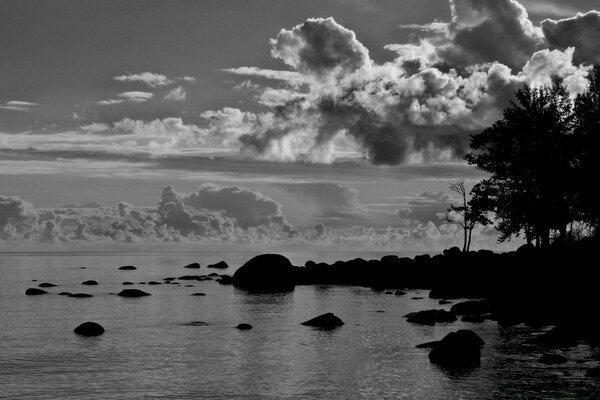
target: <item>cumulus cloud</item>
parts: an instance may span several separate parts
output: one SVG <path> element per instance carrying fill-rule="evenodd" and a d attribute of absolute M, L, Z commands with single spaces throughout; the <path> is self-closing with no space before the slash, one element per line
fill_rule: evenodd
<path fill-rule="evenodd" d="M 544 20 L 541 25 L 544 34 L 550 46 L 555 49 L 565 50 L 571 47 L 575 49 L 574 56 L 575 63 L 590 63 L 600 62 L 600 11 L 590 11 L 584 14 L 580 13 L 573 17 L 558 20 L 548 19 Z"/>
<path fill-rule="evenodd" d="M 186 90 L 181 86 L 178 86 L 170 91 L 164 96 L 164 100 L 169 101 L 179 102 L 184 101 L 186 100 L 187 94 Z"/>
<path fill-rule="evenodd" d="M 453 63 L 462 63 L 469 65 L 487 62 L 500 62 L 514 69 L 522 67 L 527 61 L 533 52 L 539 49 L 543 42 L 543 35 L 540 28 L 533 25 L 524 6 L 516 0 L 450 0 L 452 19 L 450 26 L 451 44 L 442 50 Z"/>
<path fill-rule="evenodd" d="M 285 63 L 301 73 L 307 73 L 320 77 L 335 74 L 345 74 L 371 64 L 368 50 L 357 40 L 354 32 L 340 25 L 331 18 L 311 18 L 289 30 L 282 29 L 274 40 L 270 41 L 272 47 L 271 53 L 274 58 L 280 59 Z"/>
<path fill-rule="evenodd" d="M 167 86 L 175 82 L 164 75 L 150 72 L 143 72 L 141 73 L 133 73 L 119 76 L 115 76 L 113 79 L 117 81 L 124 82 L 140 82 L 145 84 L 152 88 Z"/>
<path fill-rule="evenodd" d="M 287 224 L 281 210 L 281 205 L 270 198 L 257 191 L 236 186 L 226 187 L 213 184 L 204 184 L 195 192 L 183 197 L 184 204 L 198 210 L 222 211 L 226 217 L 232 218 L 244 229 L 257 226 L 274 224 L 282 226 L 287 226 Z"/>
<path fill-rule="evenodd" d="M 0 196 L 0 227 L 3 227 L 7 224 L 20 224 L 37 216 L 32 204 L 17 197 L 11 196 Z"/>
<path fill-rule="evenodd" d="M 300 202 L 308 204 L 317 209 L 318 213 L 324 215 L 335 213 L 353 211 L 363 208 L 358 199 L 358 191 L 344 183 L 320 182 L 303 182 L 301 183 L 278 183 L 272 185 L 276 188 L 282 189 Z"/>
<path fill-rule="evenodd" d="M 589 65 L 580 65 L 576 58 L 577 50 L 570 47 L 550 48 L 542 28 L 533 24 L 523 6 L 517 0 L 451 0 L 450 4 L 452 21 L 402 27 L 422 32 L 423 36 L 418 43 L 391 44 L 385 47 L 398 55 L 393 61 L 377 64 L 370 59 L 368 51 L 351 31 L 329 18 L 310 19 L 288 30 L 284 29 L 270 43 L 272 56 L 283 61 L 292 71 L 263 70 L 255 67 L 243 67 L 227 70 L 237 75 L 272 79 L 280 84 L 276 87 L 251 88 L 259 91 L 257 102 L 271 110 L 257 113 L 215 111 L 212 115 L 219 115 L 219 124 L 213 124 L 215 135 L 219 135 L 219 126 L 225 126 L 224 135 L 230 137 L 233 125 L 238 134 L 236 140 L 242 153 L 256 158 L 281 161 L 333 162 L 342 143 L 344 150 L 358 150 L 374 164 L 390 165 L 423 162 L 460 160 L 468 149 L 469 135 L 485 128 L 498 119 L 517 89 L 524 84 L 540 85 L 549 83 L 554 76 L 562 78 L 573 97 L 586 88 Z M 226 122 L 227 114 L 235 119 Z"/>
<path fill-rule="evenodd" d="M 336 229 L 325 223 L 318 223 L 306 228 L 294 228 L 286 220 L 279 203 L 255 190 L 240 187 L 205 184 L 193 193 L 179 193 L 169 186 L 163 189 L 156 207 L 139 207 L 125 202 L 109 207 L 79 207 L 35 209 L 32 204 L 16 197 L 0 196 L 0 242 L 61 244 L 66 243 L 143 243 L 176 242 L 199 243 L 290 244 L 328 248 L 378 250 L 386 249 L 423 250 L 437 250 L 458 244 L 462 238 L 455 225 L 427 222 L 399 227 L 372 228 L 358 225 Z M 351 207 L 360 207 L 356 202 L 356 191 L 346 188 L 338 188 L 338 201 L 328 203 L 324 198 L 309 193 L 317 188 L 309 183 L 306 190 L 292 184 L 286 188 L 312 201 L 324 203 L 329 210 L 342 210 Z M 474 233 L 474 246 L 493 247 L 497 236 L 493 229 L 478 227 Z M 332 183 L 326 190 L 331 193 L 336 192 Z M 432 202 L 437 199 L 433 193 Z"/>

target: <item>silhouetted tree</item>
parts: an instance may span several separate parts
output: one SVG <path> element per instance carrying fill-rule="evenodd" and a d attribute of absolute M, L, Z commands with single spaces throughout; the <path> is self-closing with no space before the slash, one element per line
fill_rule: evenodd
<path fill-rule="evenodd" d="M 600 210 L 597 193 L 598 171 L 600 171 L 600 65 L 596 64 L 589 77 L 590 82 L 587 91 L 577 97 L 575 103 L 575 108 L 577 119 L 577 124 L 575 130 L 575 145 L 577 149 L 575 153 L 577 162 L 576 169 L 576 180 L 578 188 L 577 204 L 581 219 L 589 224 L 597 232 L 600 221 Z"/>
<path fill-rule="evenodd" d="M 575 121 L 574 106 L 563 83 L 557 80 L 552 86 L 535 88 L 526 86 L 516 92 L 516 98 L 504 112 L 503 118 L 482 132 L 471 137 L 472 152 L 466 155 L 465 160 L 492 175 L 476 185 L 473 190 L 474 200 L 482 210 L 493 212 L 498 220 L 498 226 L 501 241 L 524 233 L 529 244 L 535 239 L 538 246 L 545 246 L 549 244 L 551 231 L 557 230 L 562 238 L 566 238 L 568 224 L 573 221 L 575 212 L 573 200 L 575 191 L 573 160 L 573 130 Z"/>
<path fill-rule="evenodd" d="M 460 205 L 451 204 L 448 210 L 448 221 L 459 225 L 463 230 L 464 237 L 463 246 L 463 252 L 468 252 L 470 249 L 473 230 L 477 224 L 487 225 L 490 221 L 487 217 L 487 212 L 482 208 L 478 207 L 478 204 L 469 200 L 467 191 L 465 186 L 464 181 L 459 181 L 450 183 L 450 190 L 456 193 L 460 196 Z"/>

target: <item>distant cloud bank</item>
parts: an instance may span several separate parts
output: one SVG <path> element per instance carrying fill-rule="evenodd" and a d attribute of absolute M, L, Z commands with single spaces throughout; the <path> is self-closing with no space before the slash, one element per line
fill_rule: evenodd
<path fill-rule="evenodd" d="M 322 222 L 306 226 L 294 226 L 288 222 L 280 203 L 255 190 L 237 186 L 224 186 L 207 183 L 200 186 L 196 192 L 180 193 L 170 186 L 164 188 L 155 207 L 139 207 L 122 201 L 115 206 L 104 206 L 94 201 L 61 205 L 53 208 L 37 209 L 33 204 L 14 196 L 0 196 L 0 242 L 65 244 L 63 243 L 135 243 L 158 242 L 274 244 L 308 244 L 330 248 L 422 250 L 434 251 L 460 244 L 462 234 L 455 225 L 447 223 L 437 215 L 447 207 L 452 198 L 444 193 L 424 193 L 408 203 L 407 208 L 399 211 L 396 219 L 386 216 L 387 222 L 378 229 L 354 224 L 361 221 L 369 224 L 370 211 L 358 202 L 358 192 L 346 185 L 326 182 L 318 183 L 279 183 L 277 187 L 295 196 L 303 203 L 308 203 Z M 492 228 L 479 228 L 474 234 L 474 246 L 498 249 L 496 231 Z M 338 226 L 332 226 L 326 221 L 337 221 Z M 344 220 L 345 226 L 339 225 Z"/>

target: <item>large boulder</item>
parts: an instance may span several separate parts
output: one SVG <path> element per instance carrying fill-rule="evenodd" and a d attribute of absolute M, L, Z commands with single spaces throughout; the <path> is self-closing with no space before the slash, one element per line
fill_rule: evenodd
<path fill-rule="evenodd" d="M 489 303 L 485 301 L 478 301 L 473 300 L 469 301 L 466 301 L 453 305 L 450 310 L 453 313 L 459 315 L 480 315 L 488 313 L 490 309 Z"/>
<path fill-rule="evenodd" d="M 460 330 L 447 335 L 437 344 L 436 344 L 429 354 L 429 359 L 432 363 L 449 367 L 467 367 L 478 366 L 480 362 L 481 353 L 480 349 L 484 344 L 483 340 L 474 332 L 469 330 Z"/>
<path fill-rule="evenodd" d="M 245 323 L 240 323 L 242 324 L 238 324 L 236 328 L 239 330 L 248 330 L 253 329 L 253 326 L 249 324 Z"/>
<path fill-rule="evenodd" d="M 325 329 L 332 329 L 344 325 L 343 321 L 332 313 L 328 313 L 321 315 L 304 322 L 300 325 L 310 326 Z"/>
<path fill-rule="evenodd" d="M 118 296 L 131 298 L 135 298 L 140 297 L 149 296 L 150 294 L 141 290 L 137 289 L 125 289 L 118 293 Z"/>
<path fill-rule="evenodd" d="M 278 254 L 264 254 L 255 257 L 248 261 L 233 274 L 233 282 L 234 286 L 245 289 L 264 291 L 284 291 L 293 290 L 295 286 L 295 280 L 294 275 L 295 269 L 287 258 Z"/>
<path fill-rule="evenodd" d="M 85 322 L 75 328 L 74 331 L 77 334 L 83 336 L 98 336 L 104 333 L 105 329 L 99 324 L 94 322 Z"/>
<path fill-rule="evenodd" d="M 191 263 L 185 266 L 184 267 L 184 268 L 191 269 L 198 269 L 200 268 L 200 264 L 196 262 L 195 263 Z"/>
<path fill-rule="evenodd" d="M 418 324 L 429 325 L 433 325 L 436 323 L 442 323 L 453 322 L 457 320 L 457 317 L 453 313 L 443 310 L 439 310 L 434 309 L 430 310 L 427 310 L 409 313 L 404 316 L 408 322 Z"/>

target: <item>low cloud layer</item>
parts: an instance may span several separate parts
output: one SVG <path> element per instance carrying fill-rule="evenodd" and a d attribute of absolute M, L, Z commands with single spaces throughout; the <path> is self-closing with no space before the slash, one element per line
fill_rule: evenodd
<path fill-rule="evenodd" d="M 408 209 L 401 211 L 404 215 L 372 215 L 358 201 L 358 192 L 350 187 L 333 183 L 307 183 L 280 184 L 277 188 L 297 197 L 300 203 L 309 202 L 320 214 L 314 216 L 313 221 L 323 221 L 292 226 L 288 221 L 279 202 L 255 190 L 241 187 L 204 184 L 192 193 L 180 193 L 170 186 L 164 188 L 155 207 L 139 207 L 122 201 L 114 206 L 103 206 L 96 202 L 66 204 L 53 208 L 37 209 L 32 204 L 17 197 L 0 196 L 0 242 L 63 244 L 68 243 L 147 243 L 170 242 L 193 243 L 291 244 L 360 249 L 436 250 L 460 244 L 461 234 L 453 224 L 448 224 L 435 213 L 448 206 L 448 194 L 426 192 L 407 204 Z M 478 228 L 474 236 L 476 245 L 495 248 L 497 235 L 493 228 Z M 383 216 L 388 220 L 384 225 L 377 223 L 377 219 Z"/>

